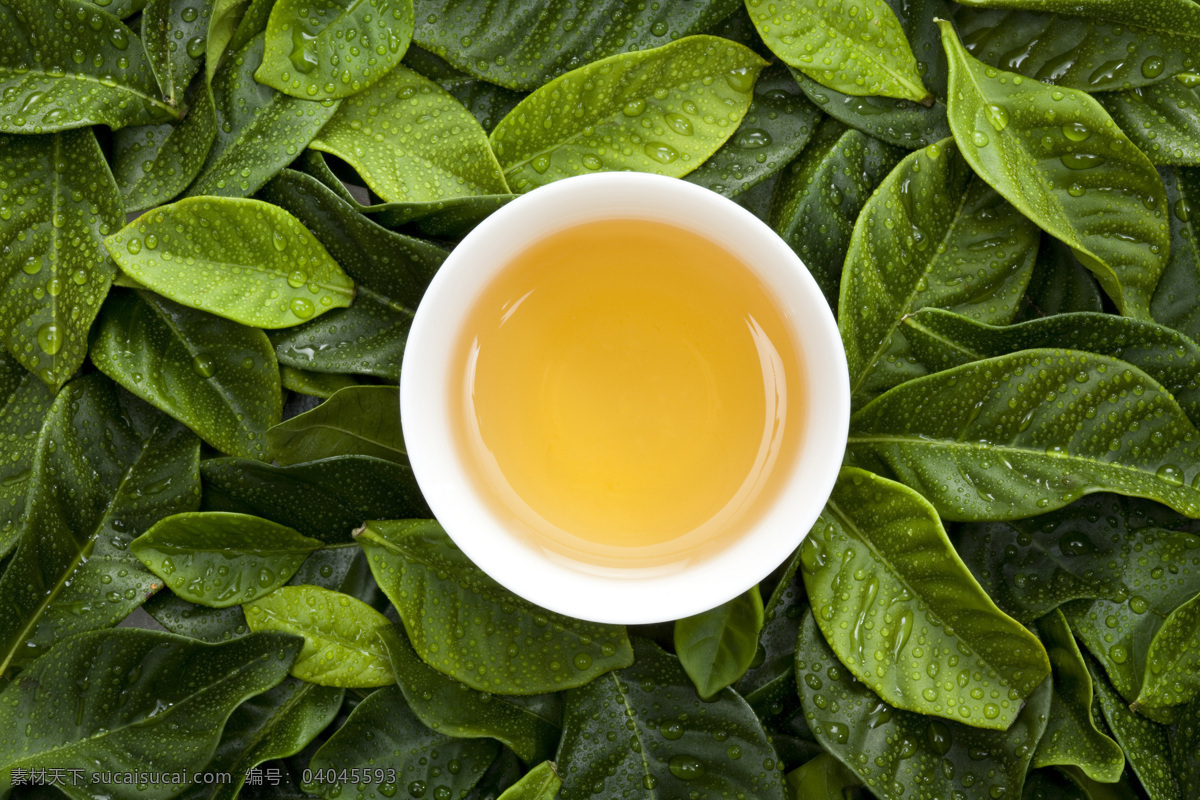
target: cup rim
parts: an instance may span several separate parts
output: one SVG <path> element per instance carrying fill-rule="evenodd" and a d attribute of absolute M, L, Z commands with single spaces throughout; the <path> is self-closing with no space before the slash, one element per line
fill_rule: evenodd
<path fill-rule="evenodd" d="M 511 592 L 545 609 L 579 619 L 613 624 L 643 624 L 677 619 L 703 612 L 747 591 L 789 558 L 814 524 L 832 490 L 843 458 L 849 426 L 850 394 L 847 361 L 834 316 L 814 278 L 794 251 L 768 226 L 743 207 L 717 193 L 677 178 L 632 172 L 604 172 L 562 179 L 520 196 L 487 217 L 455 247 L 434 276 L 417 309 L 407 338 L 400 378 L 401 424 L 413 473 L 429 507 L 455 544 L 483 571 Z M 511 261 L 511 256 L 552 232 L 587 221 L 621 216 L 656 219 L 694 230 L 734 252 L 771 290 L 802 358 L 807 395 L 805 427 L 792 472 L 749 529 L 715 555 L 670 572 L 636 571 L 631 576 L 613 568 L 596 570 L 537 547 L 507 527 L 484 498 L 463 462 L 451 425 L 450 355 L 467 316 L 490 279 Z"/>

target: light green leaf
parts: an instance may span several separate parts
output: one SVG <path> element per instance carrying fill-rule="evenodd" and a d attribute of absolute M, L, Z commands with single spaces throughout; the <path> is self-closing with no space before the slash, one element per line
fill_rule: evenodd
<path fill-rule="evenodd" d="M 721 690 L 711 701 L 702 701 L 676 658 L 646 639 L 634 640 L 634 664 L 566 692 L 563 730 L 556 761 L 563 784 L 561 795 L 572 800 L 605 800 L 616 797 L 644 800 L 687 797 L 692 791 L 703 797 L 718 798 L 743 796 L 757 800 L 783 800 L 785 795 L 774 749 L 753 710 L 731 689 Z"/>
<path fill-rule="evenodd" d="M 213 0 L 210 12 L 209 23 L 205 39 L 205 82 L 211 85 L 214 76 L 223 59 L 239 25 L 247 14 L 251 6 L 251 0 Z"/>
<path fill-rule="evenodd" d="M 164 102 L 141 40 L 112 14 L 92 4 L 73 0 L 2 0 L 0 8 L 0 106 L 0 133 L 44 133 L 99 124 L 115 129 L 128 125 L 140 125 L 180 118 L 181 113 Z M 85 56 L 76 60 L 77 51 Z"/>
<path fill-rule="evenodd" d="M 414 19 L 412 0 L 279 0 L 272 9 L 266 31 L 266 46 L 262 64 L 255 73 L 256 80 L 287 94 L 306 99 L 344 98 L 362 91 L 375 83 L 400 62 L 411 40 Z"/>
<path fill-rule="evenodd" d="M 630 170 L 681 177 L 695 170 L 731 137 L 749 108 L 756 76 L 767 63 L 746 47 L 714 36 L 690 36 L 653 50 L 616 55 L 569 72 L 532 93 L 509 113 L 489 136 L 510 187 L 520 193 L 569 176 L 601 170 Z"/>
<path fill-rule="evenodd" d="M 267 440 L 276 462 L 289 465 L 331 456 L 354 454 L 383 458 L 405 464 L 409 461 L 400 425 L 399 392 L 395 386 L 354 386 L 339 390 L 328 400 L 312 410 L 284 421 L 267 431 Z"/>
<path fill-rule="evenodd" d="M 1121 92 L 1101 93 L 1096 97 L 1120 127 L 1138 147 L 1156 164 L 1200 164 L 1200 77 L 1187 74 L 1188 81 L 1166 80 L 1152 85 Z"/>
<path fill-rule="evenodd" d="M 341 374 L 312 372 L 282 365 L 281 370 L 281 386 L 286 390 L 310 396 L 327 399 L 341 389 L 360 385 L 353 376 Z"/>
<path fill-rule="evenodd" d="M 1093 683 L 1087 666 L 1061 611 L 1055 610 L 1037 623 L 1037 630 L 1047 649 L 1053 669 L 1054 688 L 1048 725 L 1035 753 L 1032 766 L 1036 768 L 1058 765 L 1080 767 L 1091 779 L 1106 783 L 1115 783 L 1120 779 L 1125 767 L 1125 757 L 1119 745 L 1097 727 L 1093 709 Z"/>
<path fill-rule="evenodd" d="M 265 430 L 281 419 L 281 397 L 277 362 L 263 332 L 170 302 L 151 293 L 119 290 L 113 292 L 92 342 L 91 358 L 96 367 L 128 390 L 192 428 L 208 443 L 226 453 L 255 458 L 266 458 Z"/>
<path fill-rule="evenodd" d="M 798 767 L 787 774 L 786 779 L 790 797 L 794 800 L 841 800 L 850 796 L 850 792 L 861 785 L 856 776 L 829 753 L 822 754 Z"/>
<path fill-rule="evenodd" d="M 191 602 L 217 608 L 239 605 L 264 596 L 288 581 L 311 551 L 321 548 L 321 542 L 301 535 L 289 528 L 253 516 L 220 512 L 178 514 L 161 519 L 129 545 L 131 552 L 149 569 L 161 578 L 179 596 Z"/>
<path fill-rule="evenodd" d="M 105 245 L 123 271 L 147 287 L 175 301 L 249 326 L 276 328 L 294 326 L 334 308 L 348 306 L 354 296 L 354 284 L 311 233 L 290 214 L 276 206 L 259 200 L 227 198 L 189 198 L 149 212 L 105 240 Z"/>
<path fill-rule="evenodd" d="M 425 725 L 446 735 L 458 738 L 494 738 L 509 747 L 526 763 L 535 763 L 552 755 L 559 738 L 561 721 L 539 712 L 538 707 L 528 708 L 503 695 L 491 695 L 471 688 L 425 664 L 417 655 L 403 632 L 388 627 L 380 634 L 389 656 L 396 680 L 410 708 Z"/>
<path fill-rule="evenodd" d="M 907 316 L 925 307 L 952 309 L 982 322 L 1006 323 L 1013 319 L 1032 272 L 1039 241 L 1038 229 L 989 186 L 973 174 L 951 139 L 910 154 L 892 171 L 866 203 L 855 224 L 841 280 L 838 318 L 849 367 L 852 398 L 856 407 L 921 372 L 908 364 L 912 358 L 902 323 Z"/>
<path fill-rule="evenodd" d="M 283 586 L 258 600 L 242 605 L 251 631 L 279 631 L 304 637 L 304 645 L 291 668 L 292 676 L 324 686 L 369 688 L 388 685 L 395 682 L 386 651 L 378 637 L 379 631 L 392 625 L 384 616 L 367 604 L 349 595 L 316 586 Z"/>
<path fill-rule="evenodd" d="M 0 282 L 0 327 L 8 352 L 55 390 L 80 368 L 87 351 L 87 334 L 108 291 L 115 269 L 103 246 L 103 237 L 119 228 L 125 216 L 121 197 L 91 129 L 41 136 L 0 136 L 0 186 Z"/>
<path fill-rule="evenodd" d="M 1198 594 L 1171 612 L 1154 635 L 1145 657 L 1147 667 L 1142 687 L 1133 707 L 1164 711 L 1170 707 L 1186 704 L 1200 696 L 1200 592 Z"/>
<path fill-rule="evenodd" d="M 366 91 L 347 99 L 309 146 L 313 149 L 335 155 L 351 165 L 379 197 L 388 202 L 434 202 L 456 197 L 507 194 L 508 188 L 481 126 L 459 102 L 433 82 L 400 65 Z"/>
<path fill-rule="evenodd" d="M 398 610 L 413 647 L 427 664 L 475 689 L 496 694 L 537 694 L 580 686 L 613 669 L 628 666 L 633 656 L 624 627 L 581 621 L 545 610 L 507 591 L 466 558 L 436 522 L 421 520 L 370 522 L 354 533 L 369 558 L 371 569 L 384 593 Z"/>
<path fill-rule="evenodd" d="M 1107 112 L 1090 96 L 1077 90 L 1057 88 L 988 67 L 965 52 L 949 23 L 942 21 L 943 42 L 950 61 L 949 120 L 956 140 L 969 165 L 1017 208 L 1043 229 L 1073 247 L 1125 316 L 1148 318 L 1150 297 L 1165 266 L 1170 246 L 1166 198 L 1162 183 L 1152 164 L 1113 123 Z"/>
<path fill-rule="evenodd" d="M 1090 492 L 1107 491 L 1158 500 L 1189 516 L 1200 517 L 1200 489 L 1191 487 L 1200 434 L 1168 392 L 1141 370 L 1117 359 L 1072 351 L 1037 349 L 977 362 L 912 380 L 882 395 L 853 416 L 847 450 L 852 462 L 878 472 L 891 470 L 899 480 L 922 493 L 946 520 L 1014 520 L 1059 508 Z"/>
<path fill-rule="evenodd" d="M 476 118 L 485 131 L 490 131 L 526 94 L 505 88 L 458 69 L 440 57 L 426 50 L 413 46 L 406 52 L 404 64 L 421 75 L 433 81 L 460 101 Z"/>
<path fill-rule="evenodd" d="M 208 28 L 213 0 L 149 0 L 142 13 L 141 24 L 142 39 L 165 102 L 174 108 L 183 105 L 185 89 L 199 70 L 206 48 L 205 38 Z"/>
<path fill-rule="evenodd" d="M 562 783 L 556 771 L 556 764 L 547 761 L 541 763 L 534 767 L 516 783 L 501 794 L 497 800 L 554 800 L 557 796 Z"/>
<path fill-rule="evenodd" d="M 746 673 L 757 652 L 759 634 L 762 629 L 764 620 L 763 603 L 757 585 L 749 591 L 721 605 L 696 615 L 676 621 L 674 625 L 674 645 L 682 666 L 703 699 L 710 699 L 723 689 L 735 683 Z"/>
<path fill-rule="evenodd" d="M 1172 211 L 1170 219 L 1171 237 L 1171 256 L 1152 301 L 1151 311 L 1155 320 L 1179 330 L 1196 341 L 1200 339 L 1200 303 L 1195 302 L 1200 293 L 1200 168 L 1163 169 L 1169 204 Z"/>
<path fill-rule="evenodd" d="M 1029 699 L 1011 727 L 1007 731 L 988 730 L 892 708 L 843 668 L 818 628 L 811 612 L 804 617 L 796 654 L 796 673 L 804 714 L 819 744 L 858 776 L 880 800 L 945 800 L 968 787 L 973 797 L 1019 797 L 1035 748 L 1045 729 L 1051 701 L 1051 681 L 1046 681 Z M 962 786 L 970 775 L 970 787 Z"/>
<path fill-rule="evenodd" d="M 948 718 L 975 727 L 1004 730 L 1014 723 L 1025 702 L 1051 672 L 1047 654 L 1035 636 L 995 606 L 955 553 L 932 506 L 909 488 L 857 469 L 844 468 L 819 520 L 801 546 L 800 555 L 804 580 L 822 632 L 849 671 L 892 706 L 916 713 Z"/>
<path fill-rule="evenodd" d="M 166 800 L 187 787 L 213 754 L 228 716 L 241 702 L 280 683 L 299 648 L 299 640 L 278 634 L 255 635 L 222 645 L 208 645 L 162 633 L 128 628 L 87 633 L 60 644 L 29 666 L 0 693 L 0 780 L 9 785 L 14 769 L 78 768 L 81 764 L 93 765 L 98 773 L 116 773 L 116 779 L 61 784 L 59 788 L 77 800 L 91 800 L 97 791 L 122 800 Z M 171 782 L 139 786 L 120 780 L 127 771 L 146 771 L 150 763 L 154 772 L 171 774 Z M 72 698 L 71 714 L 55 708 L 64 698 Z"/>
<path fill-rule="evenodd" d="M 353 710 L 344 724 L 317 750 L 308 766 L 315 780 L 302 786 L 305 792 L 331 800 L 338 798 L 348 789 L 362 795 L 362 800 L 385 800 L 395 795 L 397 788 L 424 787 L 430 797 L 463 798 L 479 780 L 500 749 L 497 742 L 485 739 L 455 739 L 425 727 L 407 706 L 398 687 L 391 686 L 372 693 Z M 352 780 L 349 776 L 354 768 L 371 780 Z M 321 775 L 329 775 L 334 780 L 322 780 Z"/>
<path fill-rule="evenodd" d="M 746 6 L 763 40 L 778 57 L 823 85 L 850 95 L 878 95 L 931 103 L 933 98 L 922 82 L 912 50 L 896 15 L 884 0 L 869 0 L 856 4 L 835 0 L 819 3 L 802 0 L 779 0 L 765 3 L 761 0 L 746 0 Z"/>

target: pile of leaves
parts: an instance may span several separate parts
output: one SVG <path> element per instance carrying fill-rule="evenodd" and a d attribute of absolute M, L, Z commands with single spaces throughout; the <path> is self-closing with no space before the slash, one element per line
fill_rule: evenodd
<path fill-rule="evenodd" d="M 1200 797 L 1200 142 L 1200 5 L 1192 0 L 737 0 L 366 0 L 0 0 L 0 579 L 0 795 L 90 798 L 607 798 L 1174 799 Z M 733 198 L 778 230 L 814 273 L 839 317 L 855 406 L 845 467 L 822 517 L 793 558 L 750 593 L 694 618 L 631 629 L 564 618 L 512 596 L 472 565 L 433 520 L 408 467 L 395 391 L 407 330 L 423 291 L 454 242 L 513 196 L 569 175 L 620 168 L 674 175 Z"/>

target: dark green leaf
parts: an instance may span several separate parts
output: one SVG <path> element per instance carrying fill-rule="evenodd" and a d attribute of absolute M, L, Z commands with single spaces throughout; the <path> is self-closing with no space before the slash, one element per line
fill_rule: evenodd
<path fill-rule="evenodd" d="M 180 113 L 163 101 L 148 57 L 140 39 L 113 15 L 89 3 L 72 0 L 2 0 L 0 8 L 0 90 L 0 131 L 8 133 L 43 133 L 98 124 L 116 128 L 180 118 Z"/>
<path fill-rule="evenodd" d="M 508 746 L 526 763 L 535 763 L 552 756 L 560 735 L 560 722 L 501 695 L 491 695 L 471 688 L 425 664 L 417 655 L 403 632 L 390 628 L 381 632 L 396 680 L 410 708 L 426 726 L 443 734 L 458 738 L 494 738 Z"/>
<path fill-rule="evenodd" d="M 849 367 L 852 399 L 856 407 L 923 371 L 911 365 L 912 357 L 903 324 L 906 317 L 924 307 L 952 309 L 982 322 L 1007 323 L 1015 314 L 1031 274 L 1039 240 L 1038 229 L 982 180 L 976 178 L 950 139 L 909 154 L 884 180 L 866 203 L 854 227 L 841 280 L 838 318 Z"/>
<path fill-rule="evenodd" d="M 1150 297 L 1164 268 L 1170 245 L 1167 217 L 1169 211 L 1162 182 L 1152 164 L 1113 123 L 1107 112 L 1091 96 L 1073 89 L 1055 88 L 986 66 L 966 53 L 948 22 L 941 22 L 944 45 L 950 60 L 949 119 L 956 140 L 970 167 L 1040 227 L 1074 248 L 1124 315 L 1148 318 Z"/>
<path fill-rule="evenodd" d="M 269 328 L 291 327 L 335 308 L 349 306 L 355 294 L 354 284 L 311 233 L 285 210 L 259 200 L 227 198 L 190 198 L 153 210 L 106 239 L 106 246 L 123 271 L 149 288 L 180 303 L 248 325 Z"/>
<path fill-rule="evenodd" d="M 117 290 L 112 294 L 92 342 L 91 358 L 98 368 L 133 393 L 188 425 L 210 444 L 227 453 L 256 458 L 266 458 L 265 432 L 280 419 L 281 402 L 278 369 L 270 343 L 261 331 L 182 306 L 148 292 Z"/>
<path fill-rule="evenodd" d="M 1200 696 L 1200 591 L 1196 596 L 1172 611 L 1155 634 L 1146 654 L 1147 671 L 1134 707 L 1173 716 L 1177 709 L 1171 707 L 1182 705 Z"/>
<path fill-rule="evenodd" d="M 314 775 L 328 774 L 336 778 L 332 781 L 322 780 L 304 784 L 305 791 L 332 800 L 349 788 L 362 795 L 362 800 L 385 800 L 396 795 L 398 788 L 419 796 L 461 798 L 480 778 L 497 753 L 498 743 L 485 739 L 454 739 L 425 727 L 406 705 L 399 688 L 393 686 L 374 692 L 355 708 L 345 723 L 313 756 L 309 767 Z M 341 773 L 356 768 L 373 778 L 368 782 L 351 781 Z M 395 770 L 394 781 L 387 770 Z"/>
<path fill-rule="evenodd" d="M 517 756 L 508 748 L 502 747 L 499 754 L 466 796 L 464 800 L 499 800 L 504 791 L 518 783 L 525 774 L 525 766 Z"/>
<path fill-rule="evenodd" d="M 266 29 L 265 51 L 262 63 L 255 73 L 256 80 L 287 94 L 306 99 L 344 98 L 362 91 L 377 82 L 400 62 L 411 40 L 413 25 L 413 0 L 321 0 L 315 3 L 304 0 L 279 0 L 272 9 Z"/>
<path fill-rule="evenodd" d="M 1178 780 L 1182 798 L 1200 795 L 1200 700 L 1194 702 L 1180 713 L 1180 719 L 1171 736 L 1170 744 L 1175 775 Z"/>
<path fill-rule="evenodd" d="M 117 773 L 72 785 L 69 780 L 59 787 L 78 800 L 90 800 L 98 791 L 109 797 L 165 800 L 186 787 L 212 756 L 227 718 L 239 703 L 281 682 L 300 645 L 296 638 L 275 634 L 251 636 L 223 645 L 208 645 L 162 633 L 131 629 L 89 632 L 64 642 L 34 662 L 0 693 L 0 775 L 7 784 L 14 768 L 75 768 L 88 763 L 95 773 Z M 170 773 L 169 782 L 138 786 L 122 782 L 123 773 L 130 770 Z M 59 707 L 69 697 L 70 709 Z"/>
<path fill-rule="evenodd" d="M 384 592 L 396 607 L 415 650 L 427 664 L 473 688 L 495 694 L 537 694 L 580 686 L 615 668 L 627 667 L 633 656 L 624 627 L 575 620 L 541 608 L 507 591 L 466 558 L 436 522 L 419 520 L 368 523 L 354 535 L 369 557 L 372 572 Z"/>
<path fill-rule="evenodd" d="M 491 0 L 482 6 L 470 0 L 416 0 L 416 43 L 451 62 L 458 68 L 502 86 L 526 91 L 535 89 L 554 78 L 585 63 L 620 53 L 649 50 L 706 30 L 738 8 L 738 0 L 699 0 L 683 3 L 673 2 L 630 6 L 621 0 L 594 0 L 584 3 L 573 3 L 568 0 Z"/>
<path fill-rule="evenodd" d="M 798 549 L 787 564 L 765 607 L 763 628 L 759 638 L 759 650 L 750 668 L 733 687 L 742 695 L 761 718 L 768 722 L 798 706 L 798 697 L 794 679 L 794 655 L 801 619 L 808 606 L 807 597 L 800 569 L 800 553 Z"/>
<path fill-rule="evenodd" d="M 532 769 L 514 785 L 508 789 L 500 796 L 499 800 L 555 800 L 563 783 L 556 771 L 556 764 L 547 761 L 539 764 Z"/>
<path fill-rule="evenodd" d="M 1096 97 L 1129 138 L 1156 164 L 1200 164 L 1200 88 L 1200 84 L 1188 84 L 1179 80 L 1164 80 L 1153 85 L 1123 92 L 1103 93 Z"/>
<path fill-rule="evenodd" d="M 304 395 L 326 399 L 341 389 L 360 385 L 354 377 L 345 374 L 311 372 L 284 365 L 281 368 L 281 379 L 282 387 L 286 390 Z"/>
<path fill-rule="evenodd" d="M 9 352 L 55 390 L 80 368 L 87 351 L 87 333 L 108 291 L 115 269 L 103 246 L 103 237 L 119 228 L 125 217 L 120 195 L 91 129 L 43 136 L 0 136 L 0 281 L 0 329 Z"/>
<path fill-rule="evenodd" d="M 1023 321 L 1061 313 L 1082 312 L 1100 312 L 1103 308 L 1103 300 L 1099 286 L 1093 275 L 1079 262 L 1071 248 L 1044 232 L 1029 286 L 1015 321 Z"/>
<path fill-rule="evenodd" d="M 759 634 L 764 624 L 763 603 L 757 585 L 749 591 L 721 605 L 702 613 L 676 621 L 674 625 L 674 645 L 681 664 L 703 699 L 708 700 L 722 690 L 738 681 L 748 670 L 757 652 Z"/>
<path fill-rule="evenodd" d="M 603 799 L 621 797 L 636 800 L 695 796 L 707 799 L 742 796 L 759 800 L 784 800 L 784 791 L 773 748 L 754 713 L 732 689 L 724 689 L 708 702 L 702 701 L 677 660 L 647 640 L 634 640 L 634 665 L 608 674 L 567 693 L 563 734 L 556 760 L 563 783 L 559 796 L 563 800 Z"/>
<path fill-rule="evenodd" d="M 805 714 L 821 745 L 859 777 L 882 800 L 942 800 L 960 795 L 981 798 L 1019 796 L 1036 745 L 1046 727 L 1051 701 L 1051 683 L 1046 680 L 1029 700 L 1008 731 L 985 730 L 892 708 L 845 670 L 827 644 L 810 612 L 802 627 L 796 657 L 797 681 Z"/>
<path fill-rule="evenodd" d="M 509 185 L 518 193 L 570 176 L 601 170 L 630 170 L 681 177 L 695 170 L 731 137 L 750 106 L 755 78 L 766 63 L 748 48 L 725 39 L 704 35 L 687 37 L 654 50 L 616 55 L 569 72 L 530 94 L 499 123 L 489 137 Z"/>
<path fill-rule="evenodd" d="M 238 605 L 263 596 L 287 582 L 311 552 L 321 547 L 320 541 L 302 536 L 290 528 L 255 517 L 224 512 L 178 514 L 162 518 L 129 545 L 130 551 L 149 569 L 162 578 L 169 588 L 185 600 L 217 608 Z"/>
<path fill-rule="evenodd" d="M 324 403 L 311 410 L 280 423 L 267 432 L 268 444 L 275 459 L 279 464 L 288 465 L 334 456 L 353 454 L 377 457 L 408 464 L 408 457 L 400 425 L 399 393 L 395 386 L 355 386 L 340 390 Z"/>
<path fill-rule="evenodd" d="M 163 591 L 146 603 L 145 609 L 159 624 L 172 633 L 209 643 L 220 643 L 243 637 L 250 632 L 240 606 L 221 609 L 213 609 L 188 602 L 168 591 Z"/>
<path fill-rule="evenodd" d="M 921 492 L 946 519 L 971 521 L 1016 519 L 1060 508 L 1088 493 L 1102 490 L 1158 500 L 1187 515 L 1200 518 L 1200 488 L 1191 487 L 1200 434 L 1167 391 L 1138 368 L 1116 359 L 1073 351 L 1038 349 L 980 361 L 912 380 L 880 396 L 852 417 L 848 449 L 851 458 L 876 471 L 890 469 L 901 481 Z"/>
<path fill-rule="evenodd" d="M 183 104 L 185 89 L 199 70 L 206 48 L 205 38 L 207 33 L 213 0 L 149 0 L 142 13 L 141 22 L 142 39 L 164 100 L 169 106 L 178 107 Z"/>
<path fill-rule="evenodd" d="M 1181 168 L 1176 170 L 1162 169 L 1170 206 L 1171 256 L 1154 295 L 1151 308 L 1155 320 L 1179 330 L 1196 341 L 1200 339 L 1200 305 L 1195 301 L 1200 294 L 1200 168 Z"/>
<path fill-rule="evenodd" d="M 410 47 L 405 56 L 404 65 L 433 81 L 460 101 L 476 118 L 485 131 L 490 131 L 526 94 L 493 84 L 460 70 L 433 53 L 417 47 Z"/>
<path fill-rule="evenodd" d="M 1028 774 L 1021 800 L 1101 800 L 1097 797 L 1093 797 L 1071 774 L 1061 770 L 1051 768 L 1033 770 Z"/>

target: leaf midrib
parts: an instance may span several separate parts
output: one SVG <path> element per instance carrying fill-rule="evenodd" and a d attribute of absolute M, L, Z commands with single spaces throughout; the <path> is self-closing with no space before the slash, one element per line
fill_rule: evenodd
<path fill-rule="evenodd" d="M 1152 699 L 1158 692 L 1157 687 L 1162 686 L 1173 669 L 1182 662 L 1190 655 L 1196 655 L 1187 647 L 1175 650 L 1172 654 L 1167 666 L 1157 674 L 1157 679 L 1152 682 L 1152 673 L 1148 670 L 1135 702 L 1139 705 L 1145 705 L 1147 700 Z M 1172 611 L 1165 617 L 1163 622 L 1154 633 L 1146 655 L 1148 661 L 1149 651 L 1154 649 L 1154 645 L 1165 626 L 1175 614 L 1193 604 L 1200 605 L 1200 594 Z M 1151 694 L 1147 695 L 1148 686 L 1151 690 Z"/>
<path fill-rule="evenodd" d="M 387 655 L 374 650 L 368 649 L 341 638 L 341 632 L 336 627 L 324 629 L 304 625 L 293 616 L 282 613 L 259 600 L 245 605 L 253 605 L 259 612 L 272 619 L 288 624 L 288 627 L 273 629 L 280 632 L 295 635 L 300 635 L 307 639 L 322 639 L 367 657 L 371 660 L 387 659 Z M 342 665 L 338 664 L 334 669 L 340 669 Z"/>
<path fill-rule="evenodd" d="M 654 779 L 646 754 L 649 750 L 648 743 L 643 742 L 641 728 L 638 722 L 640 716 L 633 707 L 627 694 L 623 691 L 620 681 L 614 672 L 610 672 L 604 678 L 612 681 L 618 696 L 625 710 L 627 719 L 634 720 L 633 732 L 638 744 L 637 753 L 642 764 L 644 777 Z M 657 800 L 659 796 L 654 787 L 646 789 L 651 800 Z"/>
<path fill-rule="evenodd" d="M 152 106 L 166 112 L 172 119 L 179 121 L 183 116 L 178 110 L 167 105 L 157 98 L 134 89 L 130 85 L 114 82 L 113 87 L 103 83 L 100 79 L 85 72 L 70 72 L 71 79 L 100 86 L 107 90 L 118 89 L 127 94 L 149 102 Z M 57 77 L 46 70 L 37 68 L 32 68 L 24 72 L 20 73 L 0 65 L 0 78 L 18 77 L 31 75 L 41 77 L 45 79 L 62 80 L 61 76 Z"/>
<path fill-rule="evenodd" d="M 315 431 L 329 431 L 340 434 L 356 442 L 361 442 L 404 456 L 408 455 L 405 450 L 386 443 L 368 438 L 365 434 L 329 422 L 322 421 L 301 425 L 284 427 L 287 423 L 283 423 L 274 430 L 287 433 L 289 440 L 303 436 L 307 433 Z"/>

